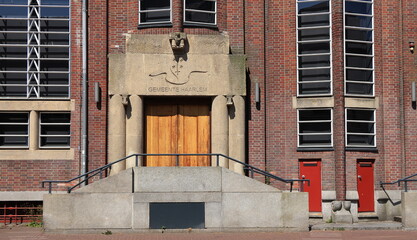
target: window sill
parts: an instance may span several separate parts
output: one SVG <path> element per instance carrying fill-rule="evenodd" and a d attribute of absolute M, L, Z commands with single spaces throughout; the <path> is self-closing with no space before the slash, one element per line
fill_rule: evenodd
<path fill-rule="evenodd" d="M 198 28 L 208 28 L 218 30 L 218 26 L 216 25 L 203 24 L 193 23 L 183 23 L 184 28 L 185 27 Z"/>
<path fill-rule="evenodd" d="M 173 26 L 172 23 L 156 23 L 154 24 L 140 24 L 138 25 L 138 29 L 155 28 L 162 28 L 166 27 L 167 28 L 171 28 Z"/>
<path fill-rule="evenodd" d="M 345 147 L 345 150 L 348 151 L 366 152 L 373 152 L 378 153 L 378 151 L 377 147 Z"/>
<path fill-rule="evenodd" d="M 297 152 L 313 152 L 330 151 L 334 151 L 334 148 L 332 147 L 298 147 L 297 150 Z"/>
<path fill-rule="evenodd" d="M 27 150 L 21 149 L 17 150 L 5 149 L 4 150 L 0 149 L 0 160 L 73 160 L 74 158 L 74 149 L 58 149 L 54 150 L 48 149 L 49 150 L 44 149 L 34 150 Z"/>

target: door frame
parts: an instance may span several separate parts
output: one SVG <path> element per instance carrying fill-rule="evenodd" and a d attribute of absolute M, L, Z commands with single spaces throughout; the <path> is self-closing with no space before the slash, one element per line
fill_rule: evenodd
<path fill-rule="evenodd" d="M 302 192 L 309 192 L 309 212 L 322 212 L 323 208 L 322 203 L 322 160 L 320 159 L 299 159 L 299 175 L 300 179 L 308 179 L 310 180 L 309 184 L 308 182 L 302 182 L 300 183 Z M 313 167 L 317 167 L 320 172 L 318 181 L 316 181 L 307 175 L 304 171 L 305 167 Z M 316 185 L 313 183 L 317 183 L 316 187 L 319 189 L 314 192 L 313 193 L 314 198 L 310 198 L 311 194 L 310 191 L 306 191 L 305 187 L 308 190 Z M 307 166 L 303 164 L 307 164 L 310 163 L 310 166 Z M 316 164 L 315 166 L 311 165 Z M 314 184 L 313 186 L 311 185 Z"/>
<path fill-rule="evenodd" d="M 357 159 L 356 164 L 356 177 L 358 196 L 358 212 L 375 212 L 375 159 Z M 362 170 L 360 173 L 360 168 L 363 169 L 366 167 L 371 167 L 371 174 L 366 176 L 365 175 L 366 179 L 371 179 L 365 182 L 362 182 L 363 178 L 363 174 Z M 369 193 L 365 195 L 368 197 L 361 197 L 362 188 L 367 187 L 363 185 L 359 188 L 360 182 L 365 183 L 369 186 L 367 186 L 369 192 Z M 364 207 L 363 205 L 364 201 L 366 203 Z M 361 205 L 362 202 L 362 207 Z"/>

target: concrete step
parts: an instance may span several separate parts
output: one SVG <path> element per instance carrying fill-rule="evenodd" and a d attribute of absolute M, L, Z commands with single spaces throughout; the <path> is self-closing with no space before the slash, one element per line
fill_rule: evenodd
<path fill-rule="evenodd" d="M 362 222 L 350 224 L 346 224 L 326 223 L 320 223 L 309 226 L 311 230 L 337 230 L 341 231 L 346 230 L 393 230 L 402 229 L 402 224 L 397 222 L 391 221 L 379 221 L 375 222 Z"/>

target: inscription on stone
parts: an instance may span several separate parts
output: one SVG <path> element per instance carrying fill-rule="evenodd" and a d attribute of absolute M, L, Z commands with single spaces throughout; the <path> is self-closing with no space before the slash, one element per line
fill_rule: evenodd
<path fill-rule="evenodd" d="M 148 92 L 152 92 L 161 93 L 165 92 L 168 93 L 178 93 L 195 92 L 195 93 L 202 92 L 207 92 L 207 87 L 148 87 Z"/>

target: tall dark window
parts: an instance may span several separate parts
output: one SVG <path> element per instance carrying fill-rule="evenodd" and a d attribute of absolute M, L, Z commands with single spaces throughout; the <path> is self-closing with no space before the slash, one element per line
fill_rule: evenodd
<path fill-rule="evenodd" d="M 15 98 L 69 98 L 70 40 L 70 4 L 69 0 L 14 0 L 12 1 L 0 1 L 0 97 Z"/>
<path fill-rule="evenodd" d="M 168 25 L 172 25 L 172 4 L 171 0 L 139 0 L 139 26 L 143 26 Z"/>
<path fill-rule="evenodd" d="M 330 0 L 323 0 L 319 1 L 315 0 L 299 0 L 297 3 L 297 42 L 298 60 L 298 96 L 325 95 L 332 95 L 331 58 L 331 26 L 330 21 L 331 17 Z"/>
<path fill-rule="evenodd" d="M 216 0 L 184 0 L 184 25 L 210 25 L 215 26 L 217 23 L 216 16 L 217 8 L 217 4 Z"/>
<path fill-rule="evenodd" d="M 44 113 L 40 113 L 39 127 L 40 135 L 39 133 L 40 142 L 40 148 L 70 148 L 70 113 L 50 113 L 46 112 Z"/>
<path fill-rule="evenodd" d="M 345 95 L 370 96 L 374 96 L 374 75 L 373 26 L 373 2 L 369 0 L 345 0 L 344 18 L 345 26 Z"/>
<path fill-rule="evenodd" d="M 29 113 L 25 112 L 24 113 L 18 112 L 0 112 L 0 148 L 25 148 L 29 147 Z"/>

